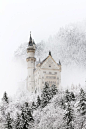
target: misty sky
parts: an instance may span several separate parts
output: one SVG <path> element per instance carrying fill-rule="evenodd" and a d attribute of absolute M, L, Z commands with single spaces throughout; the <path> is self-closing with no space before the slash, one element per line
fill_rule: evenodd
<path fill-rule="evenodd" d="M 45 40 L 45 41 L 50 37 L 48 36 L 56 34 L 59 31 L 60 27 L 65 27 L 65 25 L 69 25 L 68 24 L 81 22 L 83 25 L 83 21 L 86 21 L 86 0 L 0 0 L 0 96 L 2 96 L 4 91 L 7 91 L 9 95 L 10 94 L 14 94 L 15 90 L 17 89 L 16 84 L 18 81 L 19 76 L 23 73 L 19 70 L 18 69 L 18 65 L 17 65 L 14 63 L 13 62 L 14 52 L 22 43 L 27 42 L 28 42 L 29 38 L 29 34 L 31 30 L 32 31 L 32 35 L 35 41 L 36 42 L 40 42 L 41 40 Z"/>

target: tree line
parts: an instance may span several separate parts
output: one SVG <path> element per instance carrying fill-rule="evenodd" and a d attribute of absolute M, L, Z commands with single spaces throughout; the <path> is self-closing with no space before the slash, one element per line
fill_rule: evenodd
<path fill-rule="evenodd" d="M 29 102 L 25 102 L 21 105 L 18 106 L 18 112 L 16 112 L 16 117 L 13 117 L 11 113 L 8 109 L 9 109 L 9 105 L 10 103 L 9 98 L 6 92 L 4 93 L 0 107 L 0 124 L 2 128 L 3 129 L 27 129 L 31 128 L 33 129 L 35 128 L 34 125 L 35 120 L 33 114 L 34 111 L 39 109 L 43 109 L 46 108 L 47 105 L 51 103 L 52 98 L 58 94 L 63 94 L 61 98 L 59 100 L 59 104 L 55 106 L 59 106 L 63 111 L 64 109 L 63 120 L 63 125 L 61 127 L 57 127 L 57 129 L 75 129 L 77 127 L 81 129 L 85 129 L 86 125 L 86 94 L 84 90 L 82 89 L 80 89 L 80 91 L 79 95 L 75 95 L 73 92 L 69 92 L 69 90 L 67 90 L 63 93 L 60 93 L 56 86 L 54 85 L 53 85 L 50 87 L 48 83 L 45 83 L 45 85 L 40 96 L 38 94 L 36 103 L 34 100 L 29 106 Z M 78 113 L 78 119 L 74 118 L 76 117 L 75 114 L 77 115 Z"/>

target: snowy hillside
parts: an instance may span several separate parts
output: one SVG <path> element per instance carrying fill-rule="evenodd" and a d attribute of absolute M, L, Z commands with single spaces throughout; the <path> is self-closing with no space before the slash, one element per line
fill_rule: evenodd
<path fill-rule="evenodd" d="M 11 129 L 8 127 L 12 127 L 14 129 L 19 129 L 17 128 L 26 129 L 67 129 L 86 129 L 86 92 L 82 89 L 76 94 L 67 90 L 65 92 L 56 90 L 56 93 L 54 89 L 53 88 L 52 93 L 49 87 L 48 88 L 47 86 L 48 90 L 46 89 L 46 85 L 45 88 L 46 90 L 43 90 L 41 97 L 41 98 L 36 96 L 36 102 L 35 100 L 31 102 L 30 99 L 30 97 L 27 93 L 25 97 L 25 95 L 21 94 L 21 102 L 19 96 L 16 100 L 15 98 L 13 99 L 8 98 L 6 92 L 4 95 L 2 101 L 0 105 L 0 125 L 2 129 L 6 127 L 9 129 Z M 46 101 L 46 106 L 45 104 Z M 43 96 L 44 94 L 44 98 Z"/>
<path fill-rule="evenodd" d="M 48 54 L 49 50 L 51 50 L 53 58 L 58 62 L 58 60 L 61 60 L 62 64 L 65 65 L 69 65 L 74 64 L 80 67 L 81 65 L 84 68 L 86 68 L 86 55 L 85 57 L 86 53 L 86 49 L 85 51 L 86 45 L 86 33 L 85 31 L 80 29 L 80 26 L 71 25 L 64 28 L 61 28 L 57 34 L 51 37 L 49 37 L 49 38 L 46 42 L 44 41 L 39 42 L 41 43 L 36 43 L 37 47 L 36 52 L 36 58 L 39 59 L 39 57 L 42 61 Z M 16 58 L 20 57 L 21 59 L 26 57 L 26 50 L 28 43 L 25 43 L 23 44 L 16 50 L 15 55 Z"/>

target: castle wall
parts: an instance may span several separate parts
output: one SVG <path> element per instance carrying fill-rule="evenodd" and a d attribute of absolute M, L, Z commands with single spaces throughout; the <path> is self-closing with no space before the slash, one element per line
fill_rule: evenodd
<path fill-rule="evenodd" d="M 49 85 L 49 86 L 53 85 L 53 84 L 57 86 L 58 89 L 61 82 L 61 75 L 60 71 L 56 69 L 57 70 L 53 69 L 40 69 L 42 68 L 38 69 L 34 74 L 35 82 L 35 89 L 39 92 L 41 92 L 45 84 L 46 81 Z"/>

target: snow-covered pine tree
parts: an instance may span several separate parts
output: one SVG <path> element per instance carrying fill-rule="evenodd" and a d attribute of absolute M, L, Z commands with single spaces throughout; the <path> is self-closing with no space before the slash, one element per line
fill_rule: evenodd
<path fill-rule="evenodd" d="M 36 109 L 36 105 L 34 101 L 32 103 L 31 109 L 32 107 L 32 110 Z"/>
<path fill-rule="evenodd" d="M 21 118 L 21 114 L 20 116 L 17 112 L 17 116 L 15 122 L 15 129 L 22 129 Z"/>
<path fill-rule="evenodd" d="M 80 99 L 78 105 L 79 109 L 78 110 L 82 116 L 85 115 L 86 115 L 86 95 L 83 89 L 81 87 L 80 92 Z"/>
<path fill-rule="evenodd" d="M 81 129 L 82 129 L 86 121 L 86 94 L 82 88 L 80 90 L 79 100 L 78 105 L 78 109 L 76 110 L 78 110 L 80 114 L 81 122 L 80 121 L 81 125 Z"/>
<path fill-rule="evenodd" d="M 73 123 L 74 119 L 73 114 L 73 109 L 72 109 L 69 101 L 66 106 L 66 109 L 65 114 L 63 118 L 65 121 L 65 129 L 74 129 Z"/>
<path fill-rule="evenodd" d="M 48 83 L 45 83 L 45 87 L 43 89 L 41 96 L 41 107 L 45 107 L 48 103 L 51 98 L 52 98 L 52 94 Z"/>
<path fill-rule="evenodd" d="M 75 101 L 75 96 L 73 92 L 70 93 L 71 99 L 73 101 Z"/>
<path fill-rule="evenodd" d="M 3 116 L 4 117 L 6 109 L 8 108 L 9 101 L 7 95 L 6 91 L 3 95 L 2 102 L 2 106 L 1 104 L 0 108 L 1 113 Z"/>
<path fill-rule="evenodd" d="M 52 96 L 57 94 L 57 90 L 58 92 L 56 85 L 52 85 L 51 88 Z"/>
<path fill-rule="evenodd" d="M 61 97 L 60 104 L 62 109 L 65 109 L 65 105 L 66 107 L 64 99 L 62 98 Z"/>
<path fill-rule="evenodd" d="M 66 102 L 73 101 L 75 100 L 75 96 L 73 92 L 68 92 L 70 91 L 66 90 L 65 95 L 65 100 Z"/>
<path fill-rule="evenodd" d="M 0 107 L 0 119 L 2 124 L 4 125 L 6 121 L 6 111 L 9 105 L 9 100 L 7 96 L 7 95 L 6 91 L 3 95 L 2 101 Z"/>
<path fill-rule="evenodd" d="M 9 103 L 8 97 L 6 92 L 5 91 L 2 99 L 3 102 L 8 103 Z"/>
<path fill-rule="evenodd" d="M 10 113 L 7 113 L 6 118 L 5 128 L 8 129 L 12 129 L 12 120 L 10 116 Z"/>
<path fill-rule="evenodd" d="M 67 89 L 65 93 L 64 102 L 65 107 L 64 110 L 65 108 L 65 113 L 63 118 L 65 121 L 65 129 L 74 129 L 74 112 L 72 108 L 71 101 L 72 101 L 71 92 L 70 93 Z"/>
<path fill-rule="evenodd" d="M 30 127 L 34 120 L 30 110 L 27 102 L 25 102 L 21 110 L 22 110 L 21 115 L 21 119 L 22 129 L 28 129 L 28 127 Z"/>
<path fill-rule="evenodd" d="M 66 89 L 65 96 L 65 102 L 67 102 L 71 101 L 71 96 L 69 91 L 67 90 Z"/>
<path fill-rule="evenodd" d="M 38 108 L 41 104 L 41 100 L 38 94 L 37 99 L 37 103 L 36 104 Z"/>

